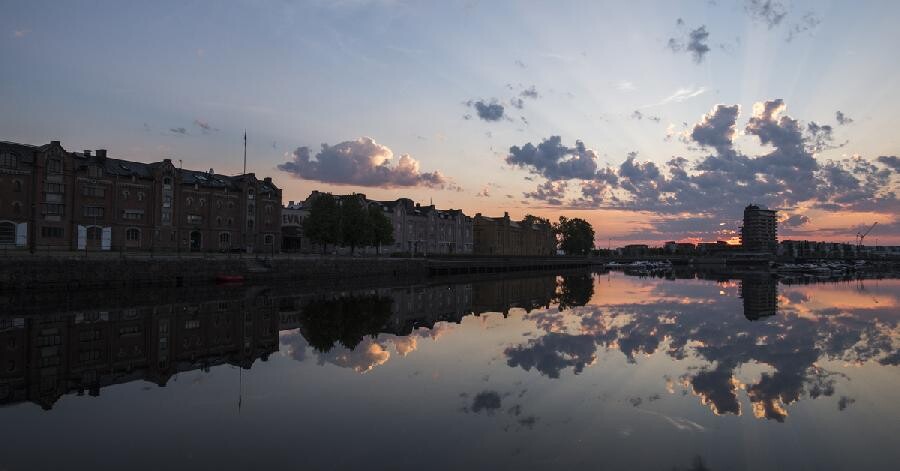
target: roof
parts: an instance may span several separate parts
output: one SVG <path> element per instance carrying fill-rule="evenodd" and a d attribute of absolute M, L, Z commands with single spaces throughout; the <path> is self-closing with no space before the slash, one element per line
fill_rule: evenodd
<path fill-rule="evenodd" d="M 33 162 L 33 158 L 34 152 L 38 150 L 38 148 L 34 146 L 25 144 L 21 144 L 5 141 L 0 141 L 0 152 L 8 152 L 14 154 L 22 162 L 29 163 Z"/>

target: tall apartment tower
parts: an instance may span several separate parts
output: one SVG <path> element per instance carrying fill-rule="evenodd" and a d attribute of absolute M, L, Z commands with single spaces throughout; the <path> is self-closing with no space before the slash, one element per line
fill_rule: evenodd
<path fill-rule="evenodd" d="M 775 253 L 777 246 L 777 211 L 759 207 L 756 205 L 748 205 L 744 210 L 743 221 L 743 225 L 741 229 L 741 244 L 744 249 L 758 252 Z"/>

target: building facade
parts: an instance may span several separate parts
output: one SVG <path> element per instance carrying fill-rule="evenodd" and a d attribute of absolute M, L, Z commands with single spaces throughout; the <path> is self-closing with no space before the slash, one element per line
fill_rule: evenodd
<path fill-rule="evenodd" d="M 547 221 L 527 218 L 520 221 L 511 220 L 508 213 L 504 213 L 504 217 L 487 217 L 477 213 L 474 219 L 474 253 L 480 255 L 519 256 L 553 256 L 556 252 L 556 239 L 551 226 Z"/>
<path fill-rule="evenodd" d="M 322 248 L 308 240 L 303 234 L 303 223 L 309 215 L 309 209 L 316 198 L 328 195 L 337 199 L 356 198 L 366 207 L 378 207 L 390 221 L 393 228 L 394 243 L 389 246 L 359 248 L 357 252 L 368 253 L 384 252 L 389 253 L 407 253 L 411 255 L 456 254 L 471 254 L 473 250 L 473 220 L 459 209 L 439 210 L 434 205 L 422 206 L 407 198 L 402 198 L 390 201 L 379 201 L 367 199 L 365 194 L 335 195 L 314 191 L 305 201 L 298 203 L 291 202 L 282 209 L 282 226 L 283 250 L 308 253 L 322 252 Z M 328 247 L 326 251 L 345 251 L 335 247 Z"/>
<path fill-rule="evenodd" d="M 170 159 L 152 163 L 133 162 L 108 157 L 106 150 L 67 152 L 57 140 L 41 147 L 4 142 L 0 145 L 0 249 L 108 251 L 112 250 L 211 251 L 276 251 L 280 248 L 281 226 L 281 192 L 269 178 L 257 179 L 254 174 L 231 176 L 176 168 Z"/>
<path fill-rule="evenodd" d="M 743 249 L 756 252 L 775 253 L 778 245 L 777 236 L 777 211 L 764 208 L 754 205 L 749 205 L 744 209 L 743 220 L 743 225 L 741 228 L 741 244 Z"/>

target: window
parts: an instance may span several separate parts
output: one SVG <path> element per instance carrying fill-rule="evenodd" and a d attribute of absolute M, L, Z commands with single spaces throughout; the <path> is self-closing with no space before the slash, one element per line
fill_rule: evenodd
<path fill-rule="evenodd" d="M 141 234 L 139 229 L 135 228 L 130 228 L 126 230 L 126 240 L 129 241 L 140 241 L 141 237 Z"/>
<path fill-rule="evenodd" d="M 232 227 L 233 225 L 233 218 L 228 218 L 227 221 L 227 225 L 228 227 Z"/>
<path fill-rule="evenodd" d="M 265 207 L 265 211 L 267 214 L 271 214 L 273 209 L 271 205 L 266 205 Z"/>
<path fill-rule="evenodd" d="M 196 215 L 187 215 L 187 222 L 190 224 L 201 224 L 202 222 L 202 216 Z"/>
<path fill-rule="evenodd" d="M 172 197 L 168 195 L 164 196 L 163 204 L 163 208 L 169 208 L 171 207 Z"/>
<path fill-rule="evenodd" d="M 88 174 L 89 178 L 95 178 L 93 179 L 101 178 L 103 175 L 103 171 L 101 167 L 92 165 L 88 167 Z"/>
<path fill-rule="evenodd" d="M 216 207 L 217 209 L 221 209 L 223 205 L 221 200 L 217 200 L 216 203 Z"/>
<path fill-rule="evenodd" d="M 84 186 L 82 189 L 82 196 L 101 198 L 105 196 L 105 189 L 101 187 Z"/>
<path fill-rule="evenodd" d="M 235 205 L 234 201 L 229 201 L 227 205 L 228 209 L 232 209 L 236 206 Z"/>
<path fill-rule="evenodd" d="M 16 243 L 16 225 L 11 222 L 2 222 L 0 225 L 0 245 L 8 245 Z"/>
<path fill-rule="evenodd" d="M 17 168 L 17 156 L 14 154 L 6 152 L 0 154 L 0 167 L 13 169 Z"/>
<path fill-rule="evenodd" d="M 199 328 L 200 324 L 200 320 L 186 320 L 184 328 L 187 329 L 195 329 Z"/>
<path fill-rule="evenodd" d="M 46 203 L 43 206 L 43 215 L 59 216 L 64 215 L 64 204 Z"/>
<path fill-rule="evenodd" d="M 63 170 L 62 161 L 58 159 L 48 159 L 46 169 L 48 173 L 52 173 L 57 174 L 62 173 Z"/>
<path fill-rule="evenodd" d="M 193 199 L 191 197 L 187 197 L 189 198 L 186 198 L 185 203 L 187 207 L 191 207 L 193 203 Z"/>
<path fill-rule="evenodd" d="M 44 189 L 45 193 L 64 193 L 64 185 L 57 183 L 45 183 Z"/>
<path fill-rule="evenodd" d="M 253 229 L 254 225 L 254 221 L 252 219 L 247 221 L 247 228 L 249 229 Z"/>
<path fill-rule="evenodd" d="M 248 199 L 253 200 L 255 197 L 255 192 L 253 189 L 249 189 L 248 192 Z"/>
<path fill-rule="evenodd" d="M 255 210 L 255 206 L 253 204 L 249 204 L 248 207 L 248 215 L 253 215 Z"/>
<path fill-rule="evenodd" d="M 128 199 L 130 195 L 130 192 L 127 190 L 123 190 L 122 193 L 122 198 L 124 199 Z"/>
<path fill-rule="evenodd" d="M 264 239 L 264 243 L 267 245 L 272 245 L 274 242 L 274 236 L 270 234 L 267 234 Z"/>
<path fill-rule="evenodd" d="M 105 208 L 101 207 L 93 206 L 85 206 L 83 209 L 83 215 L 87 217 L 104 217 Z"/>
<path fill-rule="evenodd" d="M 221 233 L 220 236 L 220 245 L 226 246 L 230 245 L 230 233 Z"/>
<path fill-rule="evenodd" d="M 98 241 L 101 240 L 102 234 L 102 229 L 99 227 L 93 226 L 95 227 L 88 227 L 86 231 L 86 236 L 88 240 Z"/>
<path fill-rule="evenodd" d="M 13 183 L 13 191 L 16 192 L 21 192 L 22 190 L 22 182 L 19 180 L 14 180 Z"/>
<path fill-rule="evenodd" d="M 128 325 L 120 328 L 119 333 L 120 337 L 123 336 L 129 336 L 141 333 L 141 326 L 137 325 Z"/>
<path fill-rule="evenodd" d="M 128 220 L 140 220 L 143 218 L 144 212 L 141 210 L 123 210 L 122 218 Z"/>
<path fill-rule="evenodd" d="M 64 234 L 63 227 L 51 227 L 45 226 L 41 228 L 41 233 L 42 237 L 47 238 L 62 238 Z"/>
<path fill-rule="evenodd" d="M 200 198 L 199 201 L 199 205 L 201 208 L 204 207 L 206 202 L 204 198 Z"/>
<path fill-rule="evenodd" d="M 144 197 L 145 197 L 145 193 L 143 191 L 139 191 L 137 194 L 137 200 L 139 201 L 143 201 Z"/>
<path fill-rule="evenodd" d="M 161 219 L 163 222 L 167 222 L 171 221 L 171 214 L 168 212 L 163 212 L 161 215 Z"/>
<path fill-rule="evenodd" d="M 221 226 L 222 225 L 222 221 L 221 217 L 217 217 L 216 220 L 216 224 L 217 226 Z"/>

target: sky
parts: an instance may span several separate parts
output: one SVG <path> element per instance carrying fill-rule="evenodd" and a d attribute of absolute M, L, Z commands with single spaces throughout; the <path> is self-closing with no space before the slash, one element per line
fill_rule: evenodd
<path fill-rule="evenodd" d="M 853 242 L 857 233 L 878 221 L 866 243 L 900 245 L 900 138 L 893 127 L 900 117 L 899 58 L 890 51 L 900 40 L 900 2 L 848 2 L 760 0 L 585 2 L 290 0 L 152 2 L 2 0 L 0 51 L 5 72 L 0 78 L 0 140 L 37 144 L 59 139 L 67 150 L 106 148 L 113 157 L 150 162 L 170 157 L 187 167 L 237 175 L 242 169 L 244 130 L 248 137 L 248 171 L 275 178 L 286 200 L 304 200 L 312 190 L 365 194 L 372 199 L 410 198 L 442 208 L 461 208 L 468 214 L 583 218 L 594 225 L 598 245 L 735 239 L 745 205 L 753 203 L 780 210 L 779 238 Z"/>

